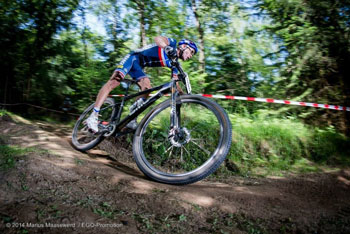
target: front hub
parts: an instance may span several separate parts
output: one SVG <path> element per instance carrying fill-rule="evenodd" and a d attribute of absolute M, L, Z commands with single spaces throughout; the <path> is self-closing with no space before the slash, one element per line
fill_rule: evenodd
<path fill-rule="evenodd" d="M 191 138 L 189 130 L 187 128 L 183 128 L 177 129 L 174 128 L 169 131 L 169 135 L 168 137 L 172 145 L 176 147 L 181 147 L 189 142 Z"/>

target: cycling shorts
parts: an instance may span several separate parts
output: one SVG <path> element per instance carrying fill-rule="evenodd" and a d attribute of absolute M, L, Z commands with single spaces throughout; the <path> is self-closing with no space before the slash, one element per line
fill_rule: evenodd
<path fill-rule="evenodd" d="M 128 74 L 135 80 L 138 81 L 146 77 L 148 77 L 147 76 L 143 70 L 143 68 L 140 64 L 140 59 L 138 54 L 128 54 L 128 55 L 124 57 L 122 61 L 118 64 L 116 69 L 115 70 L 115 71 L 119 71 L 123 75 L 122 79 L 123 78 Z"/>

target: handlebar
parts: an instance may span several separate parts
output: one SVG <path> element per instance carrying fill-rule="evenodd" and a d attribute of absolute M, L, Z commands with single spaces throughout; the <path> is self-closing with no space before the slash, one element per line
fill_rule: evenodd
<path fill-rule="evenodd" d="M 176 68 L 178 70 L 179 74 L 178 74 L 180 79 L 183 81 L 183 78 L 187 75 L 183 70 L 180 63 L 179 63 L 177 55 L 173 57 L 169 57 L 171 61 L 172 70 L 174 68 Z"/>

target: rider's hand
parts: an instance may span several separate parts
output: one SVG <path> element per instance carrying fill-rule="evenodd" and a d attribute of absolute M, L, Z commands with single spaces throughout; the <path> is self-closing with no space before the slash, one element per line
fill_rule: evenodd
<path fill-rule="evenodd" d="M 177 88 L 177 92 L 178 90 L 179 95 L 184 95 L 184 92 L 180 86 L 178 84 Z"/>
<path fill-rule="evenodd" d="M 179 83 L 180 82 L 176 82 L 176 84 L 177 90 L 180 95 L 183 95 L 184 93 L 184 92 L 181 87 Z M 175 79 L 177 80 L 176 77 Z"/>
<path fill-rule="evenodd" d="M 165 46 L 167 47 L 164 47 L 165 52 L 168 57 L 171 58 L 175 58 L 176 56 L 176 51 L 173 47 L 169 46 Z"/>

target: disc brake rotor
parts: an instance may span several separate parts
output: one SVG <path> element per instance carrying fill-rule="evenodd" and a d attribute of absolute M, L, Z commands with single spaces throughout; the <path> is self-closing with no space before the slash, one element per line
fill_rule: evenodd
<path fill-rule="evenodd" d="M 169 131 L 169 135 L 168 137 L 172 145 L 176 147 L 181 147 L 186 144 L 190 141 L 191 137 L 189 130 L 186 128 L 174 129 L 174 128 Z"/>

